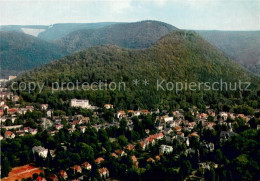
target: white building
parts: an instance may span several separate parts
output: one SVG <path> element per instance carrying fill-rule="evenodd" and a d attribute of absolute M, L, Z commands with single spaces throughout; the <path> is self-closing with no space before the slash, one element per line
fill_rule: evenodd
<path fill-rule="evenodd" d="M 36 153 L 41 157 L 43 158 L 47 158 L 48 150 L 48 149 L 43 148 L 45 147 L 39 146 L 34 146 L 32 149 L 33 154 Z"/>
<path fill-rule="evenodd" d="M 90 109 L 94 108 L 89 104 L 89 100 L 84 100 L 72 99 L 70 102 L 70 107 L 78 107 L 83 108 Z"/>
<path fill-rule="evenodd" d="M 165 145 L 161 145 L 159 151 L 161 153 L 171 153 L 173 151 L 173 147 L 171 146 Z"/>

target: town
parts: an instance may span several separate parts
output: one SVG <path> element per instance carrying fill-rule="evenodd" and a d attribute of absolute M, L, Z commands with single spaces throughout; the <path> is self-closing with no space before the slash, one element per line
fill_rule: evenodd
<path fill-rule="evenodd" d="M 202 112 L 194 106 L 187 109 L 177 109 L 170 112 L 166 110 L 149 110 L 145 109 L 131 110 L 116 110 L 112 104 L 106 103 L 102 108 L 90 104 L 89 100 L 79 99 L 70 99 L 69 113 L 51 108 L 48 104 L 41 104 L 37 103 L 25 104 L 20 97 L 3 88 L 0 97 L 1 148 L 3 160 L 1 170 L 3 180 L 13 179 L 8 177 L 13 170 L 24 165 L 29 165 L 33 168 L 40 168 L 40 172 L 31 174 L 21 180 L 35 180 L 39 181 L 50 180 L 65 180 L 116 179 L 135 180 L 142 176 L 149 180 L 156 180 L 156 173 L 165 174 L 165 177 L 175 180 L 189 179 L 206 180 L 211 180 L 216 177 L 220 180 L 229 177 L 222 173 L 227 162 L 222 149 L 226 147 L 231 138 L 248 129 L 253 132 L 248 134 L 259 134 L 260 126 L 260 109 L 239 109 L 234 112 L 218 112 L 209 106 Z M 240 155 L 238 159 L 246 159 Z"/>

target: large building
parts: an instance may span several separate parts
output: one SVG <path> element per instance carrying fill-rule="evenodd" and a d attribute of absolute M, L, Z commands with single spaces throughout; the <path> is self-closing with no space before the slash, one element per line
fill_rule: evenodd
<path fill-rule="evenodd" d="M 43 158 L 47 158 L 48 150 L 48 149 L 43 148 L 45 147 L 39 146 L 34 146 L 32 149 L 33 154 L 36 153 L 41 157 Z"/>
<path fill-rule="evenodd" d="M 90 105 L 88 100 L 84 100 L 72 99 L 70 102 L 70 106 L 73 107 L 77 107 L 89 109 L 92 109 L 92 106 Z"/>

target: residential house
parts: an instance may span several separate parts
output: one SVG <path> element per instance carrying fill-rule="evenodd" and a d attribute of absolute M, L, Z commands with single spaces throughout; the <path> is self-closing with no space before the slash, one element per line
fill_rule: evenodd
<path fill-rule="evenodd" d="M 59 174 L 61 178 L 65 179 L 65 181 L 68 177 L 67 172 L 63 170 L 60 170 Z"/>
<path fill-rule="evenodd" d="M 86 162 L 85 162 L 81 165 L 84 169 L 91 170 L 92 168 L 92 167 L 90 163 Z"/>
<path fill-rule="evenodd" d="M 48 104 L 41 104 L 41 109 L 43 110 L 47 110 L 48 108 Z"/>
<path fill-rule="evenodd" d="M 113 105 L 111 104 L 106 104 L 103 106 L 107 109 L 113 109 Z"/>
<path fill-rule="evenodd" d="M 78 173 L 82 173 L 82 169 L 79 165 L 75 165 L 72 167 L 70 168 L 72 169 L 74 174 Z"/>
<path fill-rule="evenodd" d="M 139 162 L 137 160 L 136 156 L 134 154 L 131 158 L 133 163 L 133 166 L 138 167 Z"/>
<path fill-rule="evenodd" d="M 118 119 L 123 118 L 127 116 L 124 110 L 121 110 L 117 112 L 116 115 L 116 116 Z"/>
<path fill-rule="evenodd" d="M 124 150 L 119 150 L 119 149 L 115 151 L 118 155 L 122 157 L 123 156 L 128 154 L 123 151 Z"/>
<path fill-rule="evenodd" d="M 98 169 L 100 176 L 105 179 L 109 177 L 109 170 L 105 167 Z"/>
<path fill-rule="evenodd" d="M 101 163 L 104 161 L 104 158 L 100 157 L 96 159 L 95 162 L 96 164 L 100 164 Z"/>
<path fill-rule="evenodd" d="M 6 131 L 5 134 L 5 138 L 7 139 L 11 139 L 15 138 L 15 134 L 11 131 Z"/>

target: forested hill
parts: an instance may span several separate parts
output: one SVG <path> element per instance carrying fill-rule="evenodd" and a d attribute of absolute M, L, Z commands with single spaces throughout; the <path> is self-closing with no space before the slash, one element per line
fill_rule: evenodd
<path fill-rule="evenodd" d="M 143 22 L 129 23 L 121 23 L 112 25 L 97 29 L 87 29 L 75 31 L 60 39 L 55 41 L 56 44 L 65 48 L 70 52 L 73 52 L 86 49 L 93 46 L 109 44 L 111 45 L 115 45 L 126 48 L 137 49 L 147 48 L 154 44 L 163 36 L 174 30 L 177 30 L 177 28 L 171 25 L 162 22 L 156 21 L 141 21 Z"/>
<path fill-rule="evenodd" d="M 251 71 L 260 75 L 260 53 L 259 49 L 260 45 L 260 31 L 198 31 L 199 34 L 213 45 L 214 45 L 222 51 L 227 55 L 233 60 L 241 64 L 245 67 Z"/>
<path fill-rule="evenodd" d="M 177 81 L 205 81 L 210 82 L 223 80 L 234 82 L 239 80 L 246 81 L 250 81 L 255 85 L 260 85 L 258 79 L 246 71 L 240 66 L 230 60 L 206 41 L 200 37 L 197 33 L 184 31 L 173 31 L 158 41 L 156 45 L 144 50 L 135 50 L 123 49 L 116 46 L 109 45 L 105 46 L 93 47 L 75 54 L 50 63 L 27 73 L 19 79 L 27 81 L 32 80 L 45 81 L 49 86 L 53 82 L 59 81 L 64 82 L 75 81 L 84 82 L 82 81 L 91 82 L 100 80 L 117 81 L 124 81 L 127 85 L 127 90 L 122 93 L 114 92 L 112 96 L 114 101 L 120 99 L 115 97 L 121 95 L 121 101 L 113 104 L 120 104 L 123 109 L 132 105 L 152 108 L 157 107 L 160 103 L 166 106 L 177 100 L 180 95 L 174 96 L 174 92 L 162 91 L 156 91 L 156 80 Z M 149 86 L 144 86 L 136 87 L 132 85 L 132 81 L 136 79 L 141 80 L 149 79 Z M 215 96 L 206 97 L 204 94 L 206 100 L 201 101 L 216 103 Z M 98 99 L 102 99 L 105 91 L 98 95 Z M 98 105 L 97 100 L 92 101 Z M 72 96 L 72 91 L 69 95 L 73 97 L 77 95 Z M 81 97 L 84 96 L 81 92 Z M 104 98 L 104 102 L 107 100 Z"/>
<path fill-rule="evenodd" d="M 38 38 L 48 41 L 52 41 L 63 37 L 72 32 L 75 31 L 83 29 L 96 29 L 113 24 L 116 24 L 112 22 L 102 22 L 100 23 L 60 23 L 49 26 L 45 31 L 40 33 L 38 36 Z"/>
<path fill-rule="evenodd" d="M 8 75 L 13 75 L 37 67 L 54 59 L 58 59 L 62 57 L 67 54 L 67 51 L 60 47 L 51 43 L 44 41 L 30 35 L 18 32 L 11 31 L 9 32 L 4 31 L 0 31 L 0 58 L 1 76 Z"/>

